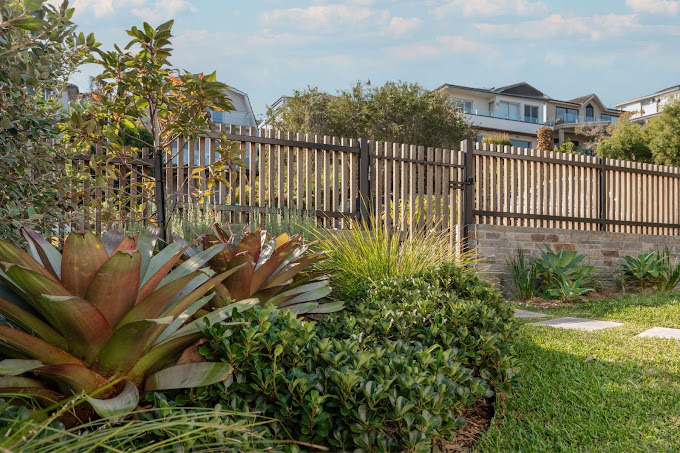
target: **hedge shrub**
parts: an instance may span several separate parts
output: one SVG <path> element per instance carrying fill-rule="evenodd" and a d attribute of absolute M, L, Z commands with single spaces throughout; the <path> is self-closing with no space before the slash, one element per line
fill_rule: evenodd
<path fill-rule="evenodd" d="M 269 307 L 252 309 L 235 317 L 251 324 L 246 328 L 227 328 L 216 324 L 206 329 L 208 341 L 200 347 L 201 354 L 210 360 L 228 361 L 235 369 L 233 381 L 171 395 L 179 403 L 189 405 L 222 405 L 226 408 L 246 412 L 258 411 L 262 416 L 275 418 L 280 422 L 269 427 L 272 436 L 325 445 L 334 450 L 395 451 L 429 451 L 433 438 L 449 438 L 465 422 L 461 416 L 466 408 L 478 399 L 491 397 L 496 391 L 508 391 L 515 383 L 515 362 L 509 342 L 516 329 L 510 308 L 506 307 L 497 292 L 474 276 L 450 265 L 434 272 L 427 272 L 415 278 L 392 279 L 375 286 L 364 301 L 350 311 L 325 317 L 319 325 L 299 320 L 290 313 Z"/>

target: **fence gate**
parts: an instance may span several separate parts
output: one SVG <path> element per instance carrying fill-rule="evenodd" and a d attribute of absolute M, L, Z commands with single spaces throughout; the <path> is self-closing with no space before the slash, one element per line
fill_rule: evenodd
<path fill-rule="evenodd" d="M 459 244 L 465 249 L 468 230 L 467 226 L 473 223 L 474 187 L 472 141 L 463 142 L 461 151 L 378 141 L 371 141 L 369 157 L 371 161 L 370 182 L 370 193 L 371 207 L 385 229 L 393 229 L 409 233 L 422 229 L 449 231 L 451 245 Z"/>

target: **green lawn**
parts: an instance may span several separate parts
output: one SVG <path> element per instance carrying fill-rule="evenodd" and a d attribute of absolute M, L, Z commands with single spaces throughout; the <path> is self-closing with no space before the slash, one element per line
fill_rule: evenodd
<path fill-rule="evenodd" d="M 552 316 L 571 316 L 625 322 L 624 326 L 592 332 L 559 329 L 525 324 L 521 329 L 521 337 L 517 344 L 517 351 L 522 362 L 524 376 L 521 389 L 513 397 L 498 405 L 496 415 L 491 427 L 482 437 L 477 447 L 480 452 L 541 452 L 554 451 L 661 452 L 680 451 L 680 340 L 643 338 L 635 338 L 636 334 L 654 326 L 680 328 L 680 295 L 676 294 L 634 295 L 582 303 L 574 306 L 547 310 Z"/>

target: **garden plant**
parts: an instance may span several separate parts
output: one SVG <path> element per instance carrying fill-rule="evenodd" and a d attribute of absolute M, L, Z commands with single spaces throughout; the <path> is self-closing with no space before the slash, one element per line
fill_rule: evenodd
<path fill-rule="evenodd" d="M 238 266 L 217 275 L 200 268 L 226 246 L 218 245 L 203 252 L 173 269 L 184 251 L 180 244 L 172 244 L 154 256 L 153 252 L 158 238 L 152 231 L 133 238 L 110 232 L 101 238 L 90 232 L 74 232 L 67 236 L 62 253 L 32 230 L 24 228 L 23 232 L 30 246 L 30 254 L 8 242 L 0 241 L 0 312 L 3 322 L 0 326 L 0 350 L 4 359 L 0 364 L 0 391 L 37 394 L 52 402 L 82 392 L 97 394 L 97 398 L 88 398 L 89 405 L 101 416 L 120 414 L 131 411 L 138 405 L 139 390 L 147 391 L 208 385 L 224 380 L 232 373 L 231 365 L 223 362 L 179 363 L 178 359 L 185 350 L 203 336 L 201 328 L 206 321 L 213 323 L 227 319 L 235 308 L 242 310 L 257 302 L 248 300 L 215 310 L 194 321 L 186 322 L 214 296 L 207 294 L 219 283 L 243 268 Z"/>

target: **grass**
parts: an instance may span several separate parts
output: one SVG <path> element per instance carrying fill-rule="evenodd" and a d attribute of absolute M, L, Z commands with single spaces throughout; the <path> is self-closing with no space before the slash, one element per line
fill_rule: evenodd
<path fill-rule="evenodd" d="M 335 294 L 348 297 L 364 286 L 381 281 L 389 277 L 412 276 L 424 271 L 436 268 L 444 264 L 452 262 L 467 265 L 477 261 L 474 252 L 456 253 L 456 246 L 451 247 L 449 233 L 418 227 L 408 237 L 395 231 L 386 231 L 375 218 L 371 217 L 367 222 L 359 222 L 349 229 L 338 232 L 327 230 L 319 230 L 311 232 L 320 243 L 319 248 L 329 252 L 328 258 L 320 263 L 319 268 L 330 273 Z"/>
<path fill-rule="evenodd" d="M 652 295 L 630 295 L 545 310 L 552 316 L 571 316 L 625 322 L 623 326 L 600 331 L 588 332 L 529 325 L 525 321 L 517 347 L 524 374 L 522 387 L 517 394 L 498 405 L 496 416 L 490 429 L 484 433 L 477 446 L 479 452 L 517 451 L 528 452 L 563 451 L 583 452 L 615 452 L 680 451 L 680 341 L 668 339 L 636 338 L 637 334 L 653 326 L 680 328 L 680 294 L 665 293 Z"/>

